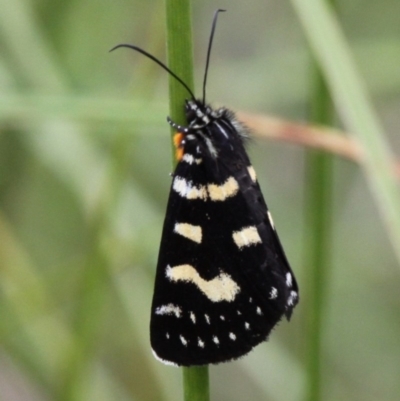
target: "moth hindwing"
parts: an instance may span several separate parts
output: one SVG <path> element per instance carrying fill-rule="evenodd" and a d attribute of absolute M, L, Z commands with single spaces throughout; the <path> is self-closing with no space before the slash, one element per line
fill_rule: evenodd
<path fill-rule="evenodd" d="M 167 364 L 189 366 L 223 362 L 239 358 L 268 337 L 272 329 L 285 314 L 288 319 L 298 300 L 298 287 L 277 235 L 272 218 L 262 195 L 255 173 L 244 147 L 246 131 L 230 111 L 224 108 L 214 110 L 199 100 L 190 99 L 185 104 L 188 126 L 181 126 L 169 121 L 178 131 L 174 139 L 178 163 L 173 176 L 160 247 L 151 315 L 151 343 L 154 354 L 158 359 Z"/>

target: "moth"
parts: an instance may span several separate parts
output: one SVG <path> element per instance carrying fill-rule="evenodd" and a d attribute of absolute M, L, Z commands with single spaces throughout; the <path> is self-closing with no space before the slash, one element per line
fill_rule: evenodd
<path fill-rule="evenodd" d="M 245 150 L 245 143 L 248 137 L 247 129 L 236 118 L 233 112 L 225 108 L 214 109 L 205 103 L 205 90 L 210 53 L 218 12 L 223 10 L 215 12 L 210 38 L 203 87 L 203 100 L 196 99 L 189 87 L 163 63 L 150 54 L 135 46 L 123 44 L 115 47 L 129 47 L 149 57 L 172 75 L 185 87 L 190 95 L 184 106 L 188 125 L 178 125 L 168 117 L 168 122 L 177 131 L 174 136 L 177 164 L 173 175 L 160 246 L 151 311 L 150 333 L 152 350 L 157 359 L 168 365 L 185 366 L 215 364 L 240 358 L 261 342 L 265 341 L 276 324 L 285 316 L 289 319 L 299 299 L 297 283 L 278 237 L 272 217 L 265 202 L 253 167 Z"/>

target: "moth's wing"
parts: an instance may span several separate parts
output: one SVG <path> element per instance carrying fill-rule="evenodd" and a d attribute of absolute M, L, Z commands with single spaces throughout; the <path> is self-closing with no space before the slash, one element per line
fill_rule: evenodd
<path fill-rule="evenodd" d="M 227 171 L 231 172 L 239 184 L 240 190 L 239 197 L 243 197 L 244 207 L 247 211 L 247 215 L 252 225 L 257 226 L 257 231 L 262 241 L 262 254 L 261 259 L 263 262 L 259 267 L 259 271 L 263 276 L 272 277 L 272 280 L 260 281 L 260 286 L 267 285 L 272 285 L 267 289 L 269 292 L 269 297 L 276 302 L 270 304 L 278 303 L 285 306 L 285 315 L 289 320 L 293 309 L 298 302 L 298 285 L 278 236 L 272 216 L 265 201 L 256 177 L 256 173 L 246 155 L 245 167 L 241 166 L 235 168 L 227 162 L 223 164 Z M 252 247 L 242 248 L 242 256 L 247 259 L 247 255 L 253 251 Z M 261 289 L 265 293 L 265 287 Z"/>
<path fill-rule="evenodd" d="M 287 274 L 291 272 L 276 234 L 269 221 L 266 207 L 257 183 L 252 180 L 247 166 L 233 167 L 220 163 L 216 167 L 208 164 L 186 163 L 182 161 L 177 166 L 172 184 L 163 231 L 157 269 L 151 316 L 151 344 L 155 356 L 164 362 L 179 365 L 198 365 L 221 362 L 237 358 L 247 353 L 256 345 L 265 340 L 274 326 L 294 306 L 288 304 L 291 291 L 298 291 L 292 274 L 292 289 L 287 284 Z M 235 185 L 222 187 L 230 177 L 237 183 L 238 189 L 234 189 Z M 231 191 L 231 195 L 223 199 L 221 193 Z M 209 198 L 214 188 L 216 200 Z M 205 187 L 207 192 L 205 199 L 202 192 Z M 208 187 L 212 182 L 216 187 Z M 296 298 L 292 295 L 294 305 Z"/>
<path fill-rule="evenodd" d="M 272 216 L 268 209 L 257 180 L 255 170 L 251 165 L 246 153 L 239 151 L 239 157 L 220 158 L 218 164 L 219 176 L 226 181 L 233 177 L 238 184 L 239 190 L 235 196 L 226 199 L 223 206 L 224 212 L 221 223 L 224 227 L 221 233 L 221 243 L 224 237 L 230 236 L 230 246 L 234 242 L 236 246 L 230 254 L 221 248 L 221 258 L 227 258 L 223 265 L 228 265 L 233 253 L 236 259 L 236 265 L 241 267 L 237 271 L 240 275 L 240 282 L 247 281 L 250 289 L 256 298 L 271 328 L 276 324 L 284 313 L 289 320 L 293 309 L 298 301 L 298 288 L 296 280 L 287 259 L 275 228 Z"/>

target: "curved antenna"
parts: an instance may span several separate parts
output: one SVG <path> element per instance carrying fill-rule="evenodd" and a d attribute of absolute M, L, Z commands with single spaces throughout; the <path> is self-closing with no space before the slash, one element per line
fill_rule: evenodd
<path fill-rule="evenodd" d="M 119 44 L 112 48 L 110 51 L 111 52 L 119 48 L 129 48 L 139 52 L 152 60 L 160 66 L 176 79 L 176 80 L 182 84 L 182 85 L 188 92 L 192 98 L 192 99 L 196 99 L 193 93 L 186 83 L 178 76 L 163 63 L 154 56 L 142 49 L 136 46 L 128 44 Z"/>
<path fill-rule="evenodd" d="M 205 104 L 206 86 L 208 72 L 210 57 L 213 40 L 214 34 L 215 32 L 218 15 L 220 12 L 224 12 L 227 10 L 223 9 L 218 9 L 215 13 L 213 19 L 213 21 L 211 31 L 208 48 L 207 55 L 206 64 L 203 82 L 203 104 Z"/>

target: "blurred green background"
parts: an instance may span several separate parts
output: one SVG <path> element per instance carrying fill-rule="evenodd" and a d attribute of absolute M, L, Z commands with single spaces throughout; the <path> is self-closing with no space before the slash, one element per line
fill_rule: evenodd
<path fill-rule="evenodd" d="M 108 49 L 121 42 L 137 44 L 164 60 L 165 20 L 163 1 L 145 0 L 0 0 L 0 398 L 7 401 L 44 400 L 181 400 L 181 370 L 164 366 L 152 358 L 148 337 L 149 313 L 159 242 L 170 182 L 171 158 L 169 131 L 165 118 L 168 113 L 167 74 L 143 56 L 123 50 L 109 54 Z M 323 400 L 395 401 L 400 398 L 400 270 L 376 205 L 359 166 L 340 159 L 334 159 L 334 173 L 330 269 L 325 301 L 322 350 Z M 308 120 L 310 85 L 310 53 L 300 24 L 291 3 L 278 0 L 218 1 L 193 1 L 196 91 L 200 92 L 212 15 L 217 7 L 229 10 L 219 20 L 209 73 L 208 100 L 231 108 L 277 116 L 290 120 Z M 282 322 L 270 339 L 242 360 L 210 368 L 212 400 L 302 400 L 305 394 L 305 322 L 307 318 L 307 269 L 304 207 L 305 148 L 258 139 L 251 143 L 248 149 L 284 245 L 300 285 L 301 300 L 290 323 Z M 391 147 L 399 155 L 400 103 L 400 1 L 341 0 L 336 2 L 340 21 L 387 134 Z"/>

